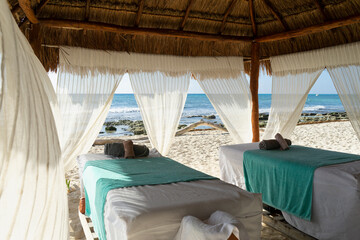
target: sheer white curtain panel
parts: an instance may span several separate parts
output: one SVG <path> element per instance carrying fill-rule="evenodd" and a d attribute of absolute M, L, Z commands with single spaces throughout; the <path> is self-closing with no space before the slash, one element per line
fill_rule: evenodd
<path fill-rule="evenodd" d="M 272 94 L 271 107 L 268 122 L 262 139 L 267 139 L 274 138 L 276 133 L 280 133 L 285 137 L 289 137 L 293 131 L 299 119 L 307 98 L 309 92 L 323 70 L 324 68 L 322 54 L 318 54 L 314 52 L 302 52 L 302 53 L 280 56 L 270 58 L 273 73 L 272 80 Z"/>
<path fill-rule="evenodd" d="M 56 108 L 56 96 L 50 81 L 45 70 L 33 52 L 31 47 L 19 29 L 9 9 L 7 1 L 0 0 L 0 57 L 1 61 L 0 80 L 1 84 L 0 127 L 0 239 L 68 239 L 68 211 L 66 189 L 63 164 L 61 160 L 61 154 L 55 121 L 52 111 L 52 106 Z"/>
<path fill-rule="evenodd" d="M 354 66 L 356 65 L 348 65 L 350 66 L 336 67 L 332 68 L 331 66 L 327 68 L 330 75 L 346 112 L 359 140 L 360 140 L 360 65 Z"/>
<path fill-rule="evenodd" d="M 167 155 L 168 154 L 176 132 L 185 103 L 190 81 L 190 74 L 170 74 L 158 71 L 153 72 L 135 72 L 129 73 L 130 80 L 134 93 L 144 124 L 147 134 L 152 145 L 154 147 L 163 155 Z"/>
<path fill-rule="evenodd" d="M 270 58 L 273 72 L 272 103 L 268 124 L 263 138 L 265 139 L 273 137 L 275 133 L 279 132 L 287 137 L 292 133 L 300 116 L 308 94 L 314 83 L 325 67 L 327 68 L 350 120 L 358 136 L 360 136 L 360 120 L 359 87 L 360 43 L 356 43 L 346 44 L 333 47 L 287 55 L 274 57 Z"/>
<path fill-rule="evenodd" d="M 268 122 L 264 134 L 263 139 L 273 139 L 276 133 L 280 133 L 285 137 L 289 137 L 293 131 L 300 117 L 309 92 L 323 70 L 323 69 L 312 72 L 302 72 L 290 73 L 284 76 L 279 76 L 273 75 L 272 82 L 272 88 L 271 107 Z"/>
<path fill-rule="evenodd" d="M 360 43 L 352 43 L 331 48 L 324 50 L 324 58 L 327 62 L 326 63 L 327 69 L 332 79 L 338 94 L 341 100 L 345 110 L 354 129 L 360 141 Z"/>
<path fill-rule="evenodd" d="M 62 158 L 64 162 L 66 171 L 72 169 L 76 163 L 75 159 L 78 155 L 87 153 L 96 139 L 102 127 L 108 113 L 115 92 L 120 82 L 125 71 L 120 69 L 117 74 L 97 71 L 99 70 L 95 68 L 76 67 L 76 65 L 70 65 L 72 59 L 65 55 L 69 52 L 61 51 L 60 60 L 60 64 L 57 82 L 57 87 L 56 91 L 62 122 L 59 134 L 61 140 Z M 81 54 L 76 57 L 83 58 L 82 63 L 88 61 L 90 66 L 93 59 L 97 59 L 96 56 L 89 57 Z M 107 58 L 103 58 L 105 63 Z"/>
<path fill-rule="evenodd" d="M 249 85 L 243 70 L 243 62 L 242 58 L 237 58 L 237 68 L 233 69 L 230 65 L 225 65 L 223 69 L 219 69 L 215 71 L 209 69 L 215 69 L 208 62 L 207 66 L 209 67 L 208 71 L 202 71 L 194 74 L 199 84 L 209 99 L 227 129 L 232 137 L 234 142 L 237 143 L 251 142 L 252 137 L 251 114 L 251 105 Z"/>

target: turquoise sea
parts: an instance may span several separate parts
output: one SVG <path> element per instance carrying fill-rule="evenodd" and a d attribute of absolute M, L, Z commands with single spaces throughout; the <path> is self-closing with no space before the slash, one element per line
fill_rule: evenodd
<path fill-rule="evenodd" d="M 182 116 L 179 124 L 190 124 L 199 121 L 202 117 L 193 117 L 191 116 L 212 115 L 216 115 L 216 119 L 211 121 L 219 123 L 221 122 L 210 102 L 205 94 L 188 94 Z M 107 117 L 106 121 L 127 120 L 141 120 L 140 112 L 134 96 L 133 94 L 115 94 L 110 110 Z M 344 112 L 343 106 L 337 94 L 309 94 L 303 112 L 312 113 Z M 271 94 L 259 94 L 259 107 L 260 113 L 267 113 L 270 111 L 271 101 Z M 117 134 L 121 134 L 121 130 L 117 130 Z M 124 130 L 123 134 L 128 133 Z"/>

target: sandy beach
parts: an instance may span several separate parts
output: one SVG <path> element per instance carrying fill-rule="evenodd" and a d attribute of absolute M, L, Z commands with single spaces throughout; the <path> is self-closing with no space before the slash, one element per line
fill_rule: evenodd
<path fill-rule="evenodd" d="M 221 131 L 213 130 L 207 131 L 196 131 L 187 133 L 181 136 L 176 137 L 169 154 L 167 156 L 183 164 L 216 177 L 220 177 L 219 162 L 218 155 L 220 146 L 224 145 L 233 144 L 232 140 L 229 134 Z M 343 152 L 356 154 L 360 154 L 359 142 L 349 121 L 337 122 L 313 124 L 302 125 L 298 125 L 290 138 L 294 144 Z M 79 185 L 78 169 L 76 168 L 66 173 L 66 178 L 71 180 L 71 187 L 72 191 L 68 194 L 69 200 L 69 207 L 70 239 L 80 239 L 84 238 L 81 225 L 78 216 L 77 208 L 80 194 Z M 276 233 L 269 228 L 264 228 L 262 234 L 262 239 L 286 239 L 286 237 Z M 144 135 L 118 137 L 122 139 L 132 139 L 135 144 L 144 144 L 151 148 L 149 140 L 135 140 L 144 137 Z M 96 146 L 91 148 L 90 153 L 103 153 L 103 146 Z"/>

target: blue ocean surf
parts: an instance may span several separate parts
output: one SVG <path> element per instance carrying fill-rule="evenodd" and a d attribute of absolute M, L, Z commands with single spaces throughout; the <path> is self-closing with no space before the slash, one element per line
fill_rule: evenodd
<path fill-rule="evenodd" d="M 210 121 L 218 123 L 222 123 L 215 110 L 205 94 L 188 94 L 180 122 L 180 124 L 185 124 L 187 125 L 198 121 L 203 118 L 201 116 L 215 115 L 216 119 Z M 115 94 L 113 99 L 112 104 L 106 119 L 106 122 L 121 120 L 141 120 L 141 114 L 133 94 Z M 315 113 L 344 112 L 344 109 L 339 97 L 337 94 L 309 94 L 303 111 L 305 113 Z M 271 94 L 259 94 L 259 109 L 260 113 L 269 113 L 271 105 Z M 125 127 L 121 128 L 115 133 L 118 135 L 128 134 Z"/>

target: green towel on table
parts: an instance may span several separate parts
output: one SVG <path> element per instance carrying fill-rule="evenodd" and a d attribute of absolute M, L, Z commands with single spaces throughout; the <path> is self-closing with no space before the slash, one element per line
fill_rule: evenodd
<path fill-rule="evenodd" d="M 90 161 L 86 162 L 83 172 L 83 180 L 86 199 L 86 215 L 92 219 L 95 230 L 100 240 L 106 240 L 106 235 L 104 221 L 104 208 L 107 194 L 110 190 L 118 188 L 146 185 L 168 184 L 179 182 L 184 182 L 200 180 L 212 180 L 217 178 L 215 178 L 185 166 L 171 159 L 162 157 L 157 158 L 123 159 L 102 160 Z"/>
<path fill-rule="evenodd" d="M 256 193 L 262 193 L 263 202 L 271 206 L 299 217 L 307 220 L 311 220 L 311 214 L 313 187 L 313 178 L 315 170 L 319 167 L 355 161 L 360 159 L 359 155 L 350 154 L 298 146 L 291 146 L 289 150 L 285 151 L 278 150 L 250 150 L 245 152 L 243 161 L 245 184 L 248 191 Z"/>

